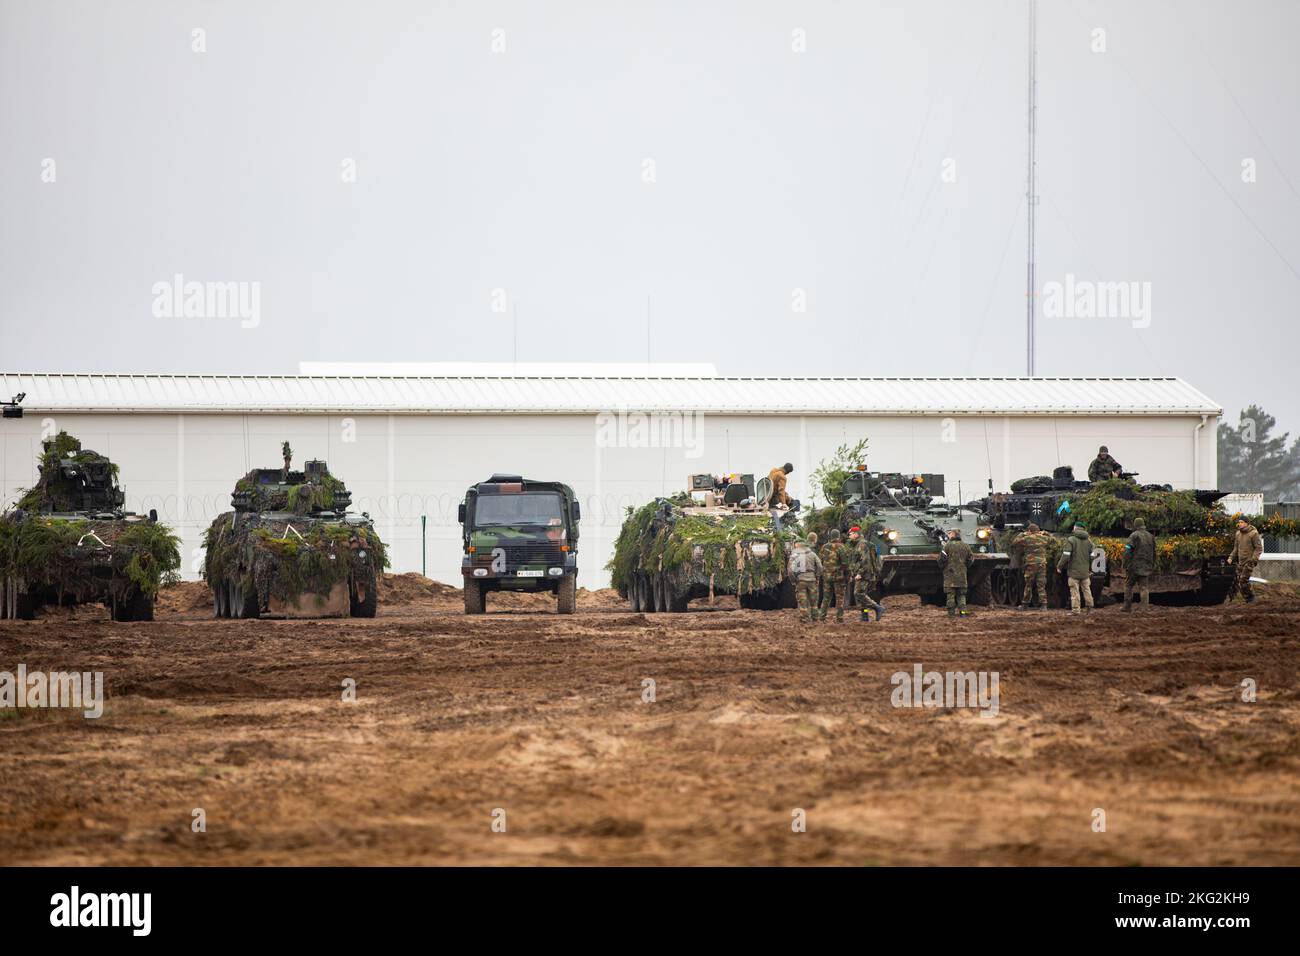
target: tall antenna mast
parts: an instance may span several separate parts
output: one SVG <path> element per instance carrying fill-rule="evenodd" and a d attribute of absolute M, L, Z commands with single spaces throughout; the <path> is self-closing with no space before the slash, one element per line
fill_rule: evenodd
<path fill-rule="evenodd" d="M 1027 258 L 1027 287 L 1026 292 L 1027 314 L 1027 374 L 1032 378 L 1035 374 L 1035 213 L 1038 198 L 1036 192 L 1036 12 L 1037 0 L 1029 0 L 1028 34 L 1029 62 L 1028 107 L 1028 162 L 1027 185 L 1028 223 Z"/>

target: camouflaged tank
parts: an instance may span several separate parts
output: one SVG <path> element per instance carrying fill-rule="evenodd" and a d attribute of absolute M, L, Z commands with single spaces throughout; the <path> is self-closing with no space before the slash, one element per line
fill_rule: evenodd
<path fill-rule="evenodd" d="M 737 594 L 741 608 L 767 610 L 796 607 L 794 588 L 786 573 L 789 548 L 798 536 L 794 511 L 779 513 L 776 517 L 762 506 L 763 488 L 756 489 L 751 476 L 737 476 L 737 480 L 715 489 L 711 476 L 692 476 L 692 491 L 653 501 L 636 510 L 629 508 L 608 566 L 612 584 L 635 612 L 684 612 L 692 599 L 727 594 Z M 697 480 L 709 479 L 707 491 Z"/>
<path fill-rule="evenodd" d="M 1060 546 L 1076 522 L 1085 524 L 1093 541 L 1092 586 L 1095 600 L 1124 595 L 1124 547 L 1136 518 L 1142 517 L 1156 541 L 1156 570 L 1148 579 L 1152 603 L 1212 605 L 1222 603 L 1233 589 L 1234 571 L 1226 562 L 1233 531 L 1233 518 L 1217 503 L 1226 493 L 1214 490 L 1175 490 L 1169 485 L 1136 483 L 1136 472 L 1098 482 L 1076 481 L 1072 466 L 1060 466 L 1052 474 L 1021 479 L 1012 484 L 1010 492 L 993 494 L 970 504 L 989 514 L 1004 548 L 1019 565 L 1016 538 L 1030 521 L 1053 535 L 1053 545 L 1049 550 L 1049 605 L 1063 607 L 1069 605 L 1062 576 L 1053 573 Z M 1008 598 L 1014 602 L 1023 585 L 1018 574 L 1008 582 Z"/>
<path fill-rule="evenodd" d="M 254 469 L 238 481 L 232 496 L 233 510 L 216 517 L 205 533 L 204 577 L 213 591 L 215 617 L 254 618 L 264 614 L 287 617 L 374 617 L 377 609 L 379 579 L 387 563 L 385 548 L 367 514 L 350 514 L 351 496 L 342 482 L 330 474 L 325 461 L 308 461 L 302 471 L 291 470 L 292 451 L 285 442 L 283 468 Z"/>
<path fill-rule="evenodd" d="M 155 511 L 146 517 L 124 511 L 125 494 L 118 484 L 118 468 L 107 457 L 81 446 L 79 440 L 63 431 L 42 442 L 38 480 L 0 520 L 0 618 L 32 619 L 40 606 L 103 602 L 115 621 L 152 621 L 158 587 L 175 579 L 180 563 L 179 541 L 168 527 L 157 523 Z"/>
<path fill-rule="evenodd" d="M 833 527 L 845 532 L 857 525 L 867 542 L 876 548 L 883 561 L 877 589 L 880 595 L 918 594 L 923 603 L 938 606 L 944 604 L 943 571 L 937 557 L 950 530 L 959 530 L 975 559 L 969 573 L 968 601 L 972 606 L 1006 602 L 1004 580 L 1010 561 L 1000 550 L 989 517 L 976 507 L 950 505 L 941 500 L 944 496 L 944 476 L 940 474 L 910 474 L 867 471 L 863 468 L 846 472 L 829 506 L 810 513 L 805 520 L 805 530 L 817 532 L 822 542 Z"/>

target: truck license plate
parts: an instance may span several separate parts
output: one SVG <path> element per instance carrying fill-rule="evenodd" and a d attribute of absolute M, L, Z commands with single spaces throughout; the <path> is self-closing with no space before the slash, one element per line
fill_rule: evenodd
<path fill-rule="evenodd" d="M 515 572 L 516 576 L 521 577 L 540 577 L 544 574 L 541 569 L 535 570 L 520 569 Z"/>

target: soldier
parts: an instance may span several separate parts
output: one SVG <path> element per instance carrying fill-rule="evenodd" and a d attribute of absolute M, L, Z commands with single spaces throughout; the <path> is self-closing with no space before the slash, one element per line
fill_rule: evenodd
<path fill-rule="evenodd" d="M 1044 533 L 1036 523 L 1030 522 L 1023 533 L 1017 537 L 1016 544 L 1023 554 L 1023 583 L 1022 596 L 1019 609 L 1027 609 L 1031 604 L 1031 597 L 1036 597 L 1037 601 L 1036 606 L 1040 609 L 1046 609 L 1048 605 L 1047 594 L 1047 572 L 1048 550 L 1051 540 L 1051 535 Z"/>
<path fill-rule="evenodd" d="M 1097 456 L 1090 465 L 1088 469 L 1088 479 L 1092 482 L 1121 477 L 1123 467 L 1109 455 L 1107 446 L 1103 445 L 1099 447 Z"/>
<path fill-rule="evenodd" d="M 819 616 L 821 621 L 826 621 L 831 603 L 835 603 L 837 623 L 843 623 L 844 609 L 848 601 L 849 577 L 853 562 L 853 556 L 849 549 L 841 540 L 840 530 L 834 529 L 829 532 L 828 541 L 821 553 L 823 573 L 822 594 Z"/>
<path fill-rule="evenodd" d="M 1091 588 L 1091 556 L 1093 545 L 1085 525 L 1076 523 L 1071 534 L 1066 540 L 1057 563 L 1057 572 L 1067 572 L 1072 613 L 1081 613 L 1081 604 L 1084 611 L 1094 608 L 1094 601 Z"/>
<path fill-rule="evenodd" d="M 772 491 L 769 506 L 774 507 L 781 503 L 789 507 L 792 501 L 786 490 L 787 482 L 787 475 L 793 471 L 793 465 L 787 462 L 782 466 L 773 468 L 768 475 L 772 485 Z"/>
<path fill-rule="evenodd" d="M 1155 539 L 1146 529 L 1145 519 L 1138 517 L 1133 522 L 1134 529 L 1125 546 L 1125 587 L 1123 612 L 1132 612 L 1132 596 L 1135 588 L 1138 592 L 1139 604 L 1150 608 L 1149 587 L 1149 577 L 1154 569 L 1155 561 Z"/>
<path fill-rule="evenodd" d="M 806 541 L 795 541 L 794 547 L 788 561 L 787 572 L 795 584 L 797 604 L 800 612 L 799 620 L 806 623 L 817 620 L 817 586 L 818 578 L 822 571 L 822 561 Z M 810 533 L 809 537 L 811 544 L 815 546 L 816 536 Z"/>
<path fill-rule="evenodd" d="M 948 540 L 939 553 L 938 560 L 943 572 L 943 583 L 947 598 L 947 611 L 949 616 L 967 616 L 966 597 L 968 577 L 967 573 L 974 560 L 973 554 L 969 546 L 962 541 L 960 530 L 952 528 L 948 533 Z"/>
<path fill-rule="evenodd" d="M 861 607 L 863 620 L 867 619 L 868 611 L 874 611 L 878 622 L 886 610 L 882 603 L 875 601 L 869 593 L 877 584 L 882 566 L 881 557 L 875 546 L 862 537 L 859 525 L 849 528 L 850 552 L 852 558 L 851 575 L 851 597 L 845 599 L 853 606 Z"/>
<path fill-rule="evenodd" d="M 1252 603 L 1256 600 L 1249 581 L 1263 551 L 1263 540 L 1258 530 L 1243 518 L 1238 518 L 1236 523 L 1237 531 L 1227 561 L 1230 565 L 1236 563 L 1235 589 L 1242 595 L 1247 603 Z"/>

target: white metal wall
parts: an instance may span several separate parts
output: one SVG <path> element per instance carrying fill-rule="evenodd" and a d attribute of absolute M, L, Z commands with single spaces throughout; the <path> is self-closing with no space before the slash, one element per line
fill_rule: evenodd
<path fill-rule="evenodd" d="M 0 424 L 0 487 L 6 507 L 34 480 L 42 430 L 65 429 L 118 463 L 131 510 L 154 509 L 181 534 L 186 552 L 185 577 L 198 577 L 201 533 L 215 515 L 228 509 L 232 485 L 250 466 L 278 467 L 281 440 L 291 441 L 297 465 L 320 456 L 353 492 L 354 510 L 370 512 L 391 551 L 394 571 L 421 570 L 421 514 L 427 517 L 427 566 L 430 577 L 459 584 L 459 530 L 455 512 L 466 487 L 495 471 L 520 472 L 531 478 L 568 481 L 582 499 L 581 585 L 594 588 L 608 583 L 604 567 L 627 507 L 682 489 L 688 473 L 742 471 L 760 474 L 789 459 L 794 465 L 791 494 L 808 501 L 810 471 L 839 445 L 868 435 L 872 470 L 944 473 L 950 500 L 983 496 L 990 476 L 999 491 L 1021 476 L 1049 473 L 1058 463 L 1071 464 L 1082 478 L 1099 444 L 1106 443 L 1120 463 L 1150 481 L 1213 488 L 1216 481 L 1216 417 L 1209 417 L 1197 435 L 1200 416 L 1140 417 L 935 417 L 705 416 L 696 430 L 678 431 L 676 447 L 632 447 L 652 436 L 635 428 L 621 434 L 588 415 L 355 415 L 101 414 L 48 417 L 29 412 L 28 417 Z"/>

